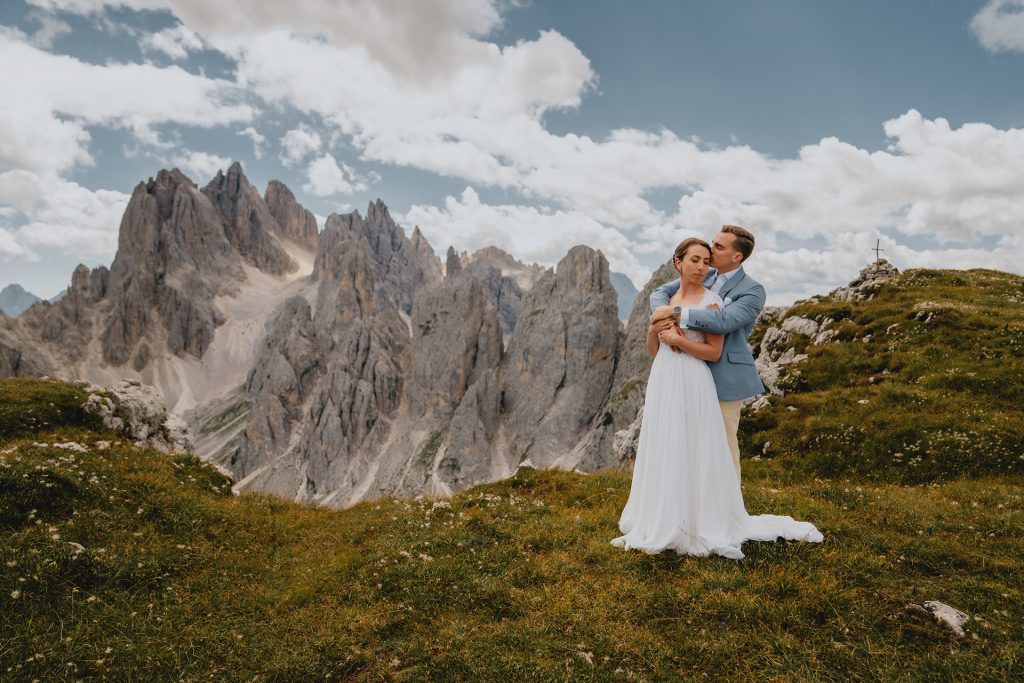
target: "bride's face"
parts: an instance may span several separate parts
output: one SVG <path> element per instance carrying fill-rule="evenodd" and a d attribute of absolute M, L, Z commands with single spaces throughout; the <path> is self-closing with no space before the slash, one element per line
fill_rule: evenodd
<path fill-rule="evenodd" d="M 680 275 L 681 279 L 687 282 L 698 284 L 702 282 L 710 266 L 711 254 L 707 249 L 695 244 L 689 248 L 681 259 L 674 259 L 675 266 Z"/>

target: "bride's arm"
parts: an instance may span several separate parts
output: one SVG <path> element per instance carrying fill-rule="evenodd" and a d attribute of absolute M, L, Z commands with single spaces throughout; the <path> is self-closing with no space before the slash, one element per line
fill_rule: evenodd
<path fill-rule="evenodd" d="M 658 337 L 667 344 L 680 348 L 684 352 L 701 360 L 715 362 L 720 359 L 725 335 L 706 333 L 704 342 L 696 342 L 689 339 L 682 334 L 676 329 L 661 332 Z"/>
<path fill-rule="evenodd" d="M 659 347 L 659 333 L 653 326 L 649 326 L 646 341 L 646 348 L 650 356 L 653 357 L 657 354 Z"/>

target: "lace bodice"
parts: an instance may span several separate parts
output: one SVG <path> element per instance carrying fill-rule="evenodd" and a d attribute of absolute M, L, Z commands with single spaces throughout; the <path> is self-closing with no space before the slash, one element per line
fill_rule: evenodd
<path fill-rule="evenodd" d="M 690 308 L 693 310 L 704 310 L 713 303 L 718 305 L 720 308 L 724 308 L 723 301 L 720 296 L 705 288 L 704 294 L 699 304 Z M 699 330 L 684 328 L 683 333 L 686 338 L 695 342 L 705 342 L 705 333 Z"/>

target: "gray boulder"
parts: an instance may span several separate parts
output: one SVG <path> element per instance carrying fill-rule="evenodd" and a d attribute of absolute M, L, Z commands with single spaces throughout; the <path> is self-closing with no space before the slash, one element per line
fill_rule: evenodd
<path fill-rule="evenodd" d="M 114 387 L 106 388 L 88 385 L 89 394 L 83 407 L 86 412 L 94 414 L 101 418 L 105 427 L 120 432 L 138 445 L 151 447 L 166 453 L 187 453 L 193 451 L 193 438 L 183 420 L 179 416 L 169 414 L 162 397 L 157 390 L 136 380 L 126 379 Z"/>

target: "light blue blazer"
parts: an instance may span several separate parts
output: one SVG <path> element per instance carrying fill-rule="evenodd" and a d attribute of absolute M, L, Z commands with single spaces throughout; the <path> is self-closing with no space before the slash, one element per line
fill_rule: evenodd
<path fill-rule="evenodd" d="M 719 360 L 708 364 L 715 382 L 719 400 L 725 401 L 740 400 L 763 393 L 764 389 L 747 342 L 755 321 L 765 304 L 766 294 L 763 286 L 746 274 L 741 266 L 730 277 L 719 292 L 725 304 L 721 311 L 690 309 L 688 328 L 725 335 L 722 354 Z M 680 282 L 676 279 L 655 289 L 649 298 L 651 313 L 659 306 L 667 306 L 672 296 L 678 291 Z M 704 280 L 705 286 L 717 272 L 712 268 Z"/>

